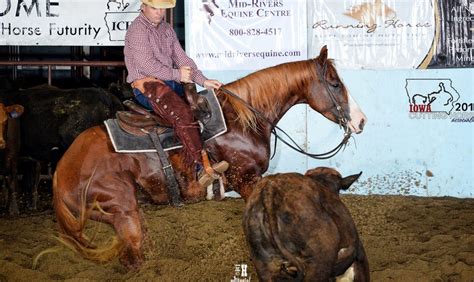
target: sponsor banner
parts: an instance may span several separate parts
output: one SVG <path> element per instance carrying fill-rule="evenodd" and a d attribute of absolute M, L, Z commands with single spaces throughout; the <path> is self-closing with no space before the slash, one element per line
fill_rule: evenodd
<path fill-rule="evenodd" d="M 438 33 L 436 47 L 432 58 L 429 63 L 428 68 L 453 67 L 474 67 L 474 48 L 473 44 L 474 22 L 474 1 L 470 0 L 438 0 L 438 11 L 439 23 L 437 26 Z"/>
<path fill-rule="evenodd" d="M 0 45 L 29 45 L 64 46 L 123 45 L 125 34 L 129 24 L 139 14 L 140 0 L 106 0 L 102 1 L 90 0 L 0 0 Z"/>
<path fill-rule="evenodd" d="M 202 70 L 255 70 L 290 61 L 303 60 L 307 59 L 307 41 L 306 0 L 186 0 L 186 48 L 188 55 L 194 59 Z"/>
<path fill-rule="evenodd" d="M 336 59 L 338 67 L 347 68 L 413 68 L 421 64 L 426 56 L 430 51 L 435 34 L 435 19 L 431 0 L 396 0 L 392 1 L 372 0 L 365 1 L 355 0 L 312 0 L 310 4 L 308 19 L 311 36 L 310 52 L 315 55 L 319 54 L 319 46 L 328 45 L 330 56 Z"/>
<path fill-rule="evenodd" d="M 472 23 L 473 17 L 474 4 L 467 0 L 365 0 L 310 0 L 308 11 L 309 41 L 309 53 L 313 56 L 317 55 L 321 46 L 328 45 L 331 57 L 337 59 L 338 67 L 347 68 L 378 69 L 444 67 L 473 67 L 472 36 L 473 27 Z"/>

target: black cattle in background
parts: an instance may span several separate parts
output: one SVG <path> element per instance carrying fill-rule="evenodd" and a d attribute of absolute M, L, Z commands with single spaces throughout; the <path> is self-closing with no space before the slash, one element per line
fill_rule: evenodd
<path fill-rule="evenodd" d="M 134 96 L 130 84 L 126 83 L 123 83 L 115 77 L 106 77 L 98 81 L 93 81 L 86 77 L 81 77 L 77 78 L 73 77 L 74 78 L 53 78 L 51 86 L 63 89 L 92 88 L 90 87 L 101 88 L 111 93 L 122 101 L 133 98 Z M 47 78 L 43 77 L 22 77 L 12 80 L 4 76 L 0 76 L 0 95 L 7 90 L 23 90 L 47 84 Z"/>
<path fill-rule="evenodd" d="M 22 90 L 0 89 L 0 101 L 6 105 L 17 104 L 24 106 L 24 112 L 20 119 L 21 135 L 20 158 L 23 162 L 19 172 L 23 177 L 22 185 L 24 190 L 32 193 L 30 207 L 35 210 L 38 198 L 37 189 L 41 170 L 43 175 L 49 166 L 52 174 L 56 163 L 78 134 L 90 127 L 102 124 L 104 120 L 115 116 L 116 111 L 123 110 L 122 102 L 114 95 L 100 88 L 61 89 L 54 87 L 44 85 Z"/>
<path fill-rule="evenodd" d="M 14 99 L 16 104 L 21 104 L 24 108 L 24 113 L 21 119 L 22 125 L 22 154 L 40 160 L 50 160 L 50 149 L 58 150 L 61 155 L 72 142 L 78 134 L 90 127 L 100 124 L 105 120 L 115 116 L 116 111 L 123 110 L 123 106 L 118 98 L 102 89 L 96 88 L 84 88 L 65 90 L 53 87 L 45 86 L 40 86 L 17 92 Z"/>
<path fill-rule="evenodd" d="M 126 100 L 133 99 L 135 99 L 132 88 L 131 88 L 130 84 L 126 83 L 114 82 L 108 83 L 106 88 L 104 87 L 108 92 L 116 97 L 122 102 Z"/>
<path fill-rule="evenodd" d="M 44 85 L 48 83 L 48 79 L 45 77 L 39 77 L 35 76 L 31 77 L 20 77 L 13 80 L 3 76 L 0 79 L 0 89 L 7 90 L 5 89 L 16 90 L 27 89 L 41 85 Z M 106 88 L 110 83 L 105 84 L 105 81 L 103 87 L 98 85 L 89 79 L 85 77 L 78 78 L 54 78 L 51 85 L 63 89 L 71 89 L 80 88 L 97 87 Z"/>

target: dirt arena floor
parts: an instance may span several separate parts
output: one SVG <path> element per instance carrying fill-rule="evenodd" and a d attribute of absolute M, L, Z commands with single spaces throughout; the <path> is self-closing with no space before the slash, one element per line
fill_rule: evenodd
<path fill-rule="evenodd" d="M 142 205 L 148 229 L 148 237 L 146 243 L 146 262 L 139 272 L 126 272 L 117 260 L 101 265 L 82 259 L 69 250 L 63 249 L 43 255 L 38 261 L 36 269 L 32 269 L 33 259 L 39 252 L 58 245 L 53 237 L 57 234 L 54 215 L 48 208 L 39 213 L 14 218 L 0 217 L 0 281 L 35 281 L 58 280 L 79 281 L 90 280 L 171 281 L 230 281 L 234 274 L 235 264 L 248 264 L 252 282 L 257 280 L 249 258 L 241 226 L 241 220 L 244 203 L 242 199 L 227 199 L 221 202 L 211 201 L 191 204 L 179 209 L 166 206 Z M 362 196 L 344 195 L 342 199 L 350 209 L 366 249 L 373 281 L 474 281 L 474 199 L 424 198 L 397 196 Z M 88 230 L 89 234 L 96 232 L 99 240 L 105 240 L 112 233 L 107 227 L 90 224 Z"/>

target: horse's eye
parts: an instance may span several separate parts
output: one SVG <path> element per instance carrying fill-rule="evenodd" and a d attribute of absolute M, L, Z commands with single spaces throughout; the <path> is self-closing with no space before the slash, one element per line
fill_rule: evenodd
<path fill-rule="evenodd" d="M 329 83 L 332 87 L 337 88 L 340 86 L 339 82 L 331 82 Z"/>

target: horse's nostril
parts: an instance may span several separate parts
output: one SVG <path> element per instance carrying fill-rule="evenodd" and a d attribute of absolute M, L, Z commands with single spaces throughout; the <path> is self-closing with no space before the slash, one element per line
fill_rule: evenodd
<path fill-rule="evenodd" d="M 365 125 L 365 121 L 366 123 L 365 119 L 362 119 L 359 125 L 359 129 L 362 130 L 363 130 L 363 129 Z"/>

